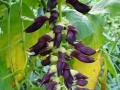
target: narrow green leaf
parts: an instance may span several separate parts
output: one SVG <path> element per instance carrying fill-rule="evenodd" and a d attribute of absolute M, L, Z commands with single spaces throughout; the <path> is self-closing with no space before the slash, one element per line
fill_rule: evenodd
<path fill-rule="evenodd" d="M 114 77 L 118 76 L 117 75 L 117 72 L 113 63 L 109 55 L 106 50 L 103 50 L 104 55 L 104 59 L 107 65 L 109 71 L 113 76 Z"/>

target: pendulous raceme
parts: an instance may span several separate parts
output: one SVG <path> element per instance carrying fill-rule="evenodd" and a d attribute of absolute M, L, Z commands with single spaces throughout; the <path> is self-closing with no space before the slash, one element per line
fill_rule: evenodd
<path fill-rule="evenodd" d="M 61 83 L 69 90 L 90 90 L 86 88 L 81 88 L 77 86 L 83 86 L 87 85 L 88 81 L 87 82 L 88 77 L 74 70 L 69 66 L 68 61 L 69 60 L 75 60 L 72 58 L 75 58 L 85 63 L 92 63 L 96 60 L 90 56 L 96 53 L 96 51 L 88 47 L 81 42 L 75 39 L 78 32 L 76 28 L 72 25 L 68 24 L 68 25 L 59 24 L 58 21 L 59 13 L 56 8 L 58 3 L 57 0 L 48 0 L 47 5 L 47 12 L 49 12 L 50 16 L 41 16 L 35 19 L 35 20 L 32 25 L 31 25 L 27 28 L 25 30 L 26 33 L 30 33 L 34 32 L 44 25 L 48 20 L 49 24 L 49 25 L 52 29 L 52 31 L 51 31 L 54 37 L 53 37 L 48 34 L 46 34 L 40 37 L 37 42 L 34 46 L 30 47 L 28 51 L 30 56 L 35 56 L 39 55 L 41 57 L 45 56 L 45 59 L 41 61 L 41 63 L 43 66 L 47 66 L 49 65 L 50 67 L 47 73 L 45 74 L 44 75 L 42 79 L 37 80 L 38 83 L 39 81 L 39 86 L 45 85 L 46 86 L 46 90 L 59 90 L 61 89 L 57 87 L 60 86 L 62 86 Z M 90 10 L 89 6 L 86 5 L 82 3 L 77 0 L 66 0 L 66 3 L 70 4 L 78 11 L 84 14 L 88 13 L 89 9 Z M 66 51 L 66 47 L 62 44 L 64 43 L 68 46 Z M 70 49 L 69 53 L 67 53 L 67 50 L 68 50 Z M 59 79 L 62 78 L 63 80 L 63 82 Z M 52 42 L 52 48 L 50 45 Z M 57 78 L 58 78 L 58 80 L 54 79 Z M 58 58 L 53 58 L 56 57 Z"/>

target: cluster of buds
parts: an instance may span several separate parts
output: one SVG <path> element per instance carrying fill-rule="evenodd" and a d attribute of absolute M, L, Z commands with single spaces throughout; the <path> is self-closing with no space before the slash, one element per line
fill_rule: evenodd
<path fill-rule="evenodd" d="M 52 29 L 52 31 L 51 31 L 54 37 L 53 37 L 48 34 L 46 34 L 40 37 L 35 45 L 30 48 L 29 49 L 29 55 L 34 56 L 38 55 L 43 56 L 46 58 L 40 62 L 44 66 L 45 66 L 49 65 L 50 67 L 47 73 L 45 74 L 44 75 L 42 79 L 36 80 L 38 81 L 40 86 L 45 85 L 46 85 L 46 90 L 61 90 L 61 89 L 57 87 L 61 84 L 61 80 L 56 80 L 55 77 L 60 78 L 62 77 L 63 79 L 63 83 L 66 89 L 67 88 L 69 90 L 88 90 L 90 89 L 77 87 L 78 86 L 84 86 L 88 83 L 87 79 L 88 77 L 74 70 L 69 66 L 68 61 L 69 60 L 75 60 L 72 58 L 75 58 L 83 62 L 87 63 L 91 63 L 95 61 L 91 56 L 92 55 L 96 53 L 96 51 L 86 46 L 81 42 L 76 40 L 77 30 L 75 27 L 69 24 L 67 25 L 56 24 L 59 14 L 57 10 L 55 10 L 56 7 L 58 2 L 56 1 L 58 0 L 48 0 L 47 7 L 47 11 L 50 12 L 50 17 L 46 16 L 41 16 L 35 19 L 35 20 L 32 25 L 25 29 L 25 32 L 28 33 L 34 32 L 40 28 L 44 24 L 48 21 L 50 26 Z M 77 0 L 66 0 L 66 2 L 70 4 L 78 11 L 84 14 L 88 12 L 90 9 L 88 6 L 82 3 Z M 60 44 L 64 43 L 64 42 L 67 43 L 67 50 L 69 47 L 70 51 L 68 54 L 65 47 Z M 51 44 L 52 42 L 52 46 L 50 46 Z"/>

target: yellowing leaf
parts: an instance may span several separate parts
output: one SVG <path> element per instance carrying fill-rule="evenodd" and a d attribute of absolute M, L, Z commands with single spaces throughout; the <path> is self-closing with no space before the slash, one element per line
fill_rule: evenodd
<path fill-rule="evenodd" d="M 102 59 L 100 53 L 98 53 L 93 57 L 97 59 L 96 60 L 94 63 L 85 63 L 78 61 L 80 60 L 74 59 L 73 68 L 74 69 L 87 76 L 88 78 L 88 84 L 84 87 L 91 89 L 89 90 L 94 90 L 95 87 L 98 80 L 98 78 L 101 68 L 101 61 Z"/>

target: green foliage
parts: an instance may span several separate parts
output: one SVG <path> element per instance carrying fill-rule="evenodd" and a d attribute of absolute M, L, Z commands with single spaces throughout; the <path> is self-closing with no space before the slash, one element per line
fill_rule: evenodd
<path fill-rule="evenodd" d="M 0 68 L 0 90 L 14 90 L 14 89 L 11 84 L 12 82 L 13 84 L 13 78 L 11 77 L 9 77 L 5 79 L 3 78 L 7 76 L 11 73 L 10 72 L 6 67 L 6 64 L 4 60 L 0 57 L 0 65 L 1 63 Z"/>
<path fill-rule="evenodd" d="M 88 18 L 88 17 L 74 10 L 70 9 L 66 10 L 65 10 L 63 14 L 69 21 L 71 23 L 75 26 L 76 26 L 77 29 L 79 34 L 77 36 L 78 39 L 83 39 L 91 35 L 94 31 L 94 30 L 91 23 Z"/>
<path fill-rule="evenodd" d="M 71 8 L 64 9 L 62 12 L 63 16 L 64 17 L 77 28 L 78 32 L 77 39 L 84 41 L 87 45 L 96 49 L 105 50 L 103 55 L 102 56 L 107 64 L 108 70 L 107 79 L 108 77 L 107 84 L 107 88 L 108 90 L 112 90 L 114 86 L 114 90 L 118 90 L 120 89 L 119 82 L 120 60 L 120 40 L 119 42 L 120 34 L 120 17 L 119 19 L 120 11 L 120 0 L 80 0 L 80 1 L 85 3 L 89 2 L 89 5 L 91 5 L 91 9 L 89 13 L 87 15 L 83 15 L 83 14 L 76 11 Z M 48 32 L 49 32 L 48 23 L 48 22 L 40 29 L 37 31 L 31 34 L 25 34 L 23 30 L 29 26 L 34 20 L 37 15 L 36 14 L 39 5 L 43 7 L 44 8 L 46 3 L 45 2 L 43 6 L 41 2 L 45 0 L 12 0 L 10 3 L 9 0 L 0 0 L 0 58 L 0 90 L 13 90 L 17 88 L 13 89 L 12 84 L 15 80 L 14 81 L 16 74 L 19 72 L 17 71 L 11 73 L 8 69 L 6 63 L 6 58 L 9 53 L 13 53 L 14 53 L 16 49 L 18 53 L 14 55 L 17 55 L 12 57 L 19 57 L 25 61 L 25 58 L 19 56 L 21 56 L 25 54 L 25 50 L 35 44 L 38 38 L 42 35 Z M 44 88 L 40 88 L 33 85 L 31 83 L 34 78 L 35 73 L 31 73 L 34 69 L 39 75 L 43 74 L 41 67 L 38 64 L 38 68 L 35 64 L 33 60 L 32 62 L 32 66 L 28 61 L 27 64 L 30 65 L 30 68 L 25 67 L 26 71 L 25 74 L 26 72 L 25 80 L 22 80 L 28 83 L 28 89 L 29 90 L 44 90 Z M 96 90 L 100 90 L 100 82 L 99 85 Z M 18 60 L 17 58 L 15 63 L 21 62 L 22 63 L 21 61 L 16 61 Z M 62 0 L 62 4 L 65 4 L 64 0 Z M 11 52 L 7 52 L 10 51 L 7 49 L 11 48 Z M 21 87 L 24 83 L 20 83 Z M 9 21 L 9 14 L 10 16 L 10 24 Z M 113 16 L 117 16 L 114 19 Z M 32 79 L 31 81 L 30 77 L 31 75 Z M 66 6 L 64 5 L 63 9 Z M 10 29 L 10 32 L 7 30 Z M 30 85 L 33 87 L 29 87 Z M 107 13 L 108 15 L 105 14 Z M 40 69 L 41 71 L 38 70 Z M 18 86 L 19 88 L 19 83 Z"/>

